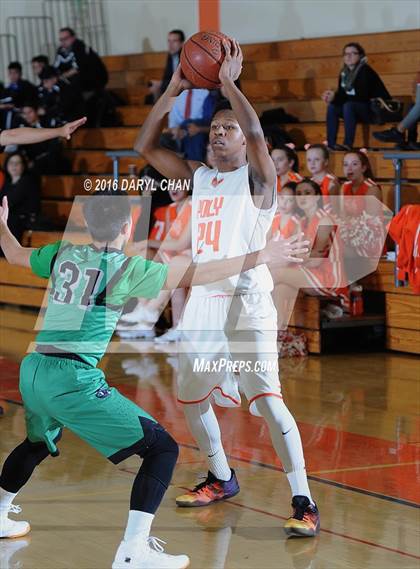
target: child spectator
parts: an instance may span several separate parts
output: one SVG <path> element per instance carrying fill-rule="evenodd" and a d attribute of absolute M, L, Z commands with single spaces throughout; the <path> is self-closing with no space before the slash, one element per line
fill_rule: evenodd
<path fill-rule="evenodd" d="M 305 145 L 307 168 L 311 175 L 311 179 L 317 183 L 320 187 L 323 198 L 324 208 L 330 211 L 331 205 L 330 196 L 339 194 L 340 185 L 337 177 L 328 171 L 329 153 L 327 146 L 323 144 L 314 144 L 312 145 Z"/>
<path fill-rule="evenodd" d="M 85 111 L 85 106 L 81 92 L 75 85 L 71 85 L 66 81 L 59 80 L 58 73 L 54 67 L 50 66 L 46 66 L 41 72 L 39 76 L 41 84 L 38 88 L 38 99 L 40 107 L 43 111 L 48 120 L 49 124 L 53 126 L 73 121 L 76 118 L 83 115 Z"/>
<path fill-rule="evenodd" d="M 49 66 L 49 60 L 47 56 L 45 55 L 39 55 L 32 58 L 31 63 L 32 69 L 34 76 L 38 78 L 45 67 Z M 41 83 L 39 80 L 39 84 Z"/>
<path fill-rule="evenodd" d="M 284 185 L 290 181 L 297 182 L 301 181 L 302 179 L 298 172 L 299 167 L 298 156 L 294 149 L 295 148 L 293 144 L 287 144 L 274 148 L 271 152 L 271 156 L 274 163 L 277 175 L 277 192 L 279 193 Z"/>
<path fill-rule="evenodd" d="M 35 175 L 55 175 L 69 172 L 69 165 L 63 154 L 63 147 L 60 139 L 52 139 L 52 140 L 20 147 L 28 160 L 30 169 Z M 43 128 L 53 126 L 47 119 L 39 116 L 38 107 L 38 103 L 26 102 L 23 107 L 21 115 L 24 121 L 24 126 L 35 128 Z"/>

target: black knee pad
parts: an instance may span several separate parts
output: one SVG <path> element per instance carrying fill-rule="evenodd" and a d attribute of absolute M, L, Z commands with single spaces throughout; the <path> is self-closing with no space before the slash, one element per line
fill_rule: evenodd
<path fill-rule="evenodd" d="M 179 448 L 176 442 L 167 431 L 157 424 L 154 431 L 155 437 L 154 442 L 147 447 L 140 455 L 144 459 L 141 469 L 142 473 L 152 477 L 159 481 L 166 487 L 169 485 L 175 465 L 177 461 L 179 453 Z"/>

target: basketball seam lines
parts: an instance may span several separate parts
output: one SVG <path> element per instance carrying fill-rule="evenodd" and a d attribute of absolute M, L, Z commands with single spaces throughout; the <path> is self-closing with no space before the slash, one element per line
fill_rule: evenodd
<path fill-rule="evenodd" d="M 209 51 L 202 45 L 198 43 L 192 38 L 191 37 L 191 42 L 193 43 L 204 51 L 213 58 L 216 62 L 216 63 L 220 63 L 219 62 L 210 51 Z"/>
<path fill-rule="evenodd" d="M 187 61 L 190 66 L 194 71 L 196 73 L 205 80 L 217 86 L 219 85 L 219 82 L 211 81 L 213 80 L 209 79 L 203 75 L 198 71 L 195 68 L 192 64 L 188 57 L 187 53 L 185 52 L 184 54 Z"/>

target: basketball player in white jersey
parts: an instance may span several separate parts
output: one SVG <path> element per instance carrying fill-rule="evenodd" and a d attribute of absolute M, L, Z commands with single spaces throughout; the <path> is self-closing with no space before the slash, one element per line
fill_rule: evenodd
<path fill-rule="evenodd" d="M 188 425 L 201 451 L 207 457 L 209 470 L 207 479 L 186 494 L 177 498 L 178 507 L 204 506 L 232 497 L 240 491 L 234 471 L 230 468 L 222 445 L 219 425 L 212 407 L 212 401 L 225 406 L 240 406 L 238 383 L 250 403 L 250 413 L 263 417 L 267 423 L 275 450 L 281 461 L 291 487 L 293 513 L 284 525 L 287 535 L 314 536 L 319 530 L 319 513 L 309 490 L 300 435 L 295 421 L 282 399 L 277 367 L 277 315 L 271 296 L 273 282 L 268 268 L 264 265 L 211 285 L 193 287 L 180 325 L 191 356 L 181 355 L 178 383 L 178 399 L 182 403 Z M 219 78 L 232 109 L 216 112 L 210 126 L 210 143 L 215 156 L 216 168 L 211 169 L 198 162 L 184 160 L 174 153 L 158 145 L 165 117 L 181 91 L 193 86 L 183 78 L 180 67 L 174 74 L 168 88 L 152 109 L 139 133 L 134 147 L 155 168 L 169 179 L 191 180 L 193 189 L 192 200 L 192 250 L 195 263 L 230 257 L 263 248 L 276 208 L 276 172 L 265 142 L 259 119 L 251 105 L 234 83 L 242 69 L 242 53 L 238 43 L 224 41 L 225 58 L 220 70 Z M 225 359 L 233 362 L 233 367 L 223 367 Z M 233 371 L 240 368 L 239 382 Z M 247 367 L 240 367 L 246 359 Z"/>

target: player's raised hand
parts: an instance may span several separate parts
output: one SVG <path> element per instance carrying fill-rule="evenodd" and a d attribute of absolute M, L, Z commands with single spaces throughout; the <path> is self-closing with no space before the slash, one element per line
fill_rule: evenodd
<path fill-rule="evenodd" d="M 0 224 L 8 226 L 7 225 L 9 210 L 8 205 L 8 201 L 6 196 L 4 196 L 2 200 L 2 202 L 0 206 Z"/>
<path fill-rule="evenodd" d="M 289 263 L 303 263 L 309 252 L 310 241 L 304 239 L 304 234 L 302 233 L 297 234 L 287 239 L 281 238 L 278 231 L 267 244 L 265 251 L 269 258 L 269 263 L 277 266 L 281 265 L 285 265 Z"/>
<path fill-rule="evenodd" d="M 182 91 L 194 88 L 193 84 L 185 78 L 182 72 L 180 63 L 177 68 L 173 74 L 167 89 L 175 96 L 179 95 Z"/>
<path fill-rule="evenodd" d="M 60 136 L 67 139 L 68 140 L 70 139 L 72 134 L 80 127 L 86 123 L 87 118 L 85 117 L 84 117 L 74 121 L 66 124 L 58 129 L 62 132 L 60 132 Z"/>
<path fill-rule="evenodd" d="M 223 39 L 222 43 L 225 53 L 225 57 L 219 72 L 219 79 L 222 84 L 226 81 L 236 81 L 239 77 L 242 70 L 243 56 L 241 48 L 238 42 L 233 38 L 230 43 L 228 40 Z"/>

